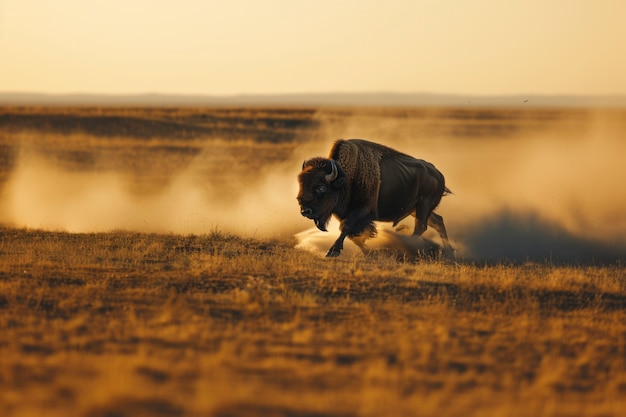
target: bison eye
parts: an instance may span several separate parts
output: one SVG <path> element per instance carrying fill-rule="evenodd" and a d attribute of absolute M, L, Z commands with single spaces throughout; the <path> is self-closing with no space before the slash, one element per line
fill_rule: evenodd
<path fill-rule="evenodd" d="M 320 197 L 324 195 L 326 193 L 327 189 L 325 185 L 321 185 L 315 188 L 315 193 Z"/>

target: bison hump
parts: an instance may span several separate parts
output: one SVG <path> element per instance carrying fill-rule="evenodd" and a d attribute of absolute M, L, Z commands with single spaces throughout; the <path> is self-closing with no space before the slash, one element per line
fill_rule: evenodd
<path fill-rule="evenodd" d="M 352 198 L 356 198 L 363 201 L 358 202 L 369 207 L 375 212 L 377 208 L 378 194 L 381 181 L 380 161 L 383 153 L 382 147 L 378 146 L 371 146 L 376 144 L 361 140 L 338 140 L 331 150 L 330 157 L 335 160 L 343 170 L 350 186 Z"/>

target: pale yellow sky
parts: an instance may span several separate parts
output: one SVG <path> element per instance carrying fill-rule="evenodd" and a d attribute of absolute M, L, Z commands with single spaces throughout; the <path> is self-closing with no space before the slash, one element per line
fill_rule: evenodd
<path fill-rule="evenodd" d="M 626 0 L 380 0 L 274 0 L 254 1 L 232 0 L 0 0 L 0 92 L 93 93 L 127 93 L 244 94 L 329 92 L 419 92 L 475 94 L 626 94 Z"/>

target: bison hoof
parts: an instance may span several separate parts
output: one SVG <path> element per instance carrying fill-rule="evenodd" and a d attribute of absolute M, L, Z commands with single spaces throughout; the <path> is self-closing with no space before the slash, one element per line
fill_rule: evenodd
<path fill-rule="evenodd" d="M 334 247 L 331 247 L 327 254 L 326 253 L 326 257 L 338 257 L 340 254 L 340 250 Z"/>
<path fill-rule="evenodd" d="M 442 252 L 442 256 L 446 259 L 450 260 L 454 260 L 456 257 L 456 253 L 455 249 L 451 246 L 449 245 L 447 245 L 443 247 Z"/>

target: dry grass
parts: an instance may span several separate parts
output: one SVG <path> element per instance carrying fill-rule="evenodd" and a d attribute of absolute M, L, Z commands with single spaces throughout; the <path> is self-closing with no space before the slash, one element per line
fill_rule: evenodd
<path fill-rule="evenodd" d="M 622 264 L 610 266 L 576 266 L 545 264 L 461 264 L 438 262 L 403 263 L 384 253 L 327 260 L 296 249 L 290 238 L 254 239 L 216 231 L 202 235 L 150 234 L 126 231 L 74 234 L 58 231 L 30 230 L 0 225 L 0 416 L 279 416 L 283 417 L 412 415 L 431 416 L 575 416 L 622 416 L 626 407 L 626 278 Z M 236 166 L 228 179 L 222 170 L 206 170 L 207 181 L 254 181 L 245 169 L 259 156 L 278 164 L 294 151 L 296 139 L 274 142 L 244 136 L 237 141 L 211 133 L 160 135 L 158 124 L 147 139 L 134 131 L 85 118 L 101 115 L 142 119 L 203 120 L 214 113 L 253 120 L 270 111 L 275 119 L 312 118 L 315 112 L 282 112 L 275 110 L 4 109 L 0 137 L 0 185 L 10 175 L 17 153 L 27 147 L 49 154 L 62 167 L 79 171 L 116 170 L 128 175 L 143 193 L 168 181 L 163 174 L 184 168 L 193 155 L 199 155 L 207 140 L 220 151 L 202 157 L 213 166 Z M 464 112 L 447 128 L 494 132 L 489 123 L 508 129 L 509 117 L 499 124 L 498 112 L 473 113 L 473 122 L 464 124 Z M 416 126 L 437 129 L 432 117 L 452 111 L 440 109 L 420 120 L 420 112 L 406 112 Z M 557 112 L 535 112 L 523 116 L 539 124 L 559 117 Z M 385 110 L 367 110 L 355 119 L 385 115 Z M 69 117 L 50 129 L 51 113 Z M 83 117 L 80 129 L 61 130 L 78 117 Z M 269 121 L 247 124 L 271 132 Z M 302 134 L 306 124 L 288 125 Z M 222 126 L 226 131 L 239 123 L 231 121 Z M 103 126 L 114 134 L 98 134 Z M 340 109 L 328 113 L 341 118 Z M 392 117 L 405 117 L 399 109 Z"/>
<path fill-rule="evenodd" d="M 80 235 L 1 228 L 0 233 L 0 326 L 4 335 L 0 347 L 0 392 L 3 415 L 127 415 L 277 415 L 282 416 L 345 415 L 620 415 L 626 405 L 626 284 L 622 267 L 482 266 L 437 263 L 403 264 L 383 255 L 371 259 L 351 258 L 328 261 L 291 248 L 289 242 L 249 240 L 217 233 L 203 236 L 151 235 L 122 232 Z"/>

